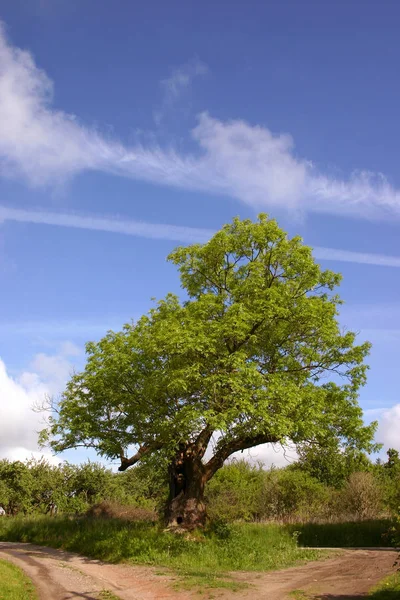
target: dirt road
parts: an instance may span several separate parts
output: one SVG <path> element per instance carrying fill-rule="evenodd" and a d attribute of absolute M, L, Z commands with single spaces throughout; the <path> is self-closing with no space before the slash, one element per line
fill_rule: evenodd
<path fill-rule="evenodd" d="M 62 551 L 28 544 L 0 542 L 0 558 L 8 559 L 22 568 L 33 581 L 39 593 L 40 600 L 71 600 L 76 599 L 97 600 L 101 591 L 106 590 L 114 593 L 122 600 L 157 600 L 168 599 L 187 600 L 199 597 L 196 591 L 178 591 L 172 587 L 177 578 L 172 575 L 160 574 L 158 569 L 148 567 L 107 564 Z M 304 592 L 308 597 L 320 600 L 358 600 L 376 583 L 387 574 L 393 571 L 393 564 L 397 554 L 389 550 L 345 550 L 340 555 L 330 559 L 284 570 L 264 573 L 236 573 L 232 575 L 233 579 L 249 583 L 250 587 L 239 592 L 233 592 L 229 590 L 211 590 L 213 598 L 245 600 L 285 600 L 290 592 L 296 590 Z"/>

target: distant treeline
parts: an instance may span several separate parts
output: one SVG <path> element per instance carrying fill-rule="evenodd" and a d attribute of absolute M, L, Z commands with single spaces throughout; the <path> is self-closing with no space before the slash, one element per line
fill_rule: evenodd
<path fill-rule="evenodd" d="M 233 461 L 222 468 L 207 485 L 208 514 L 214 521 L 263 521 L 302 522 L 367 520 L 393 515 L 400 507 L 400 453 L 392 449 L 388 451 L 386 461 L 371 462 L 366 455 L 350 451 L 341 452 L 334 448 L 315 448 L 310 446 L 302 448 L 298 461 L 284 468 L 265 470 L 262 465 L 252 466 L 245 461 Z M 141 514 L 149 518 L 162 513 L 168 492 L 166 466 L 161 457 L 154 457 L 151 462 L 141 464 L 122 473 L 115 473 L 99 464 L 90 462 L 79 465 L 64 463 L 54 466 L 43 460 L 16 461 L 0 460 L 0 506 L 6 515 L 59 513 L 70 514 L 96 513 L 95 505 L 114 507 L 118 516 Z M 129 507 L 140 511 L 118 511 L 116 507 Z"/>

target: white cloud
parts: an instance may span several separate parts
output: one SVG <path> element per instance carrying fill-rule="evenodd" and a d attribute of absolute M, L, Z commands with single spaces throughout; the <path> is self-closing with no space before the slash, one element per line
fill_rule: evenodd
<path fill-rule="evenodd" d="M 37 458 L 42 455 L 54 462 L 59 462 L 58 459 L 54 459 L 49 452 L 40 451 L 37 443 L 39 430 L 43 429 L 46 413 L 32 411 L 34 406 L 41 405 L 48 395 L 55 395 L 61 391 L 71 371 L 72 366 L 63 355 L 52 356 L 44 354 L 39 354 L 34 357 L 29 369 L 16 378 L 8 374 L 5 363 L 0 359 L 0 458 L 8 458 L 12 460 L 24 460 L 33 456 Z"/>
<path fill-rule="evenodd" d="M 205 242 L 216 232 L 214 230 L 164 224 L 158 224 L 113 217 L 101 217 L 76 213 L 58 213 L 46 211 L 15 209 L 0 205 L 0 223 L 8 221 L 24 222 L 36 224 L 42 224 L 123 234 L 154 239 L 159 239 L 186 243 Z M 312 250 L 316 259 L 349 262 L 379 266 L 400 267 L 400 257 L 379 254 L 365 253 L 322 247 L 316 247 Z"/>
<path fill-rule="evenodd" d="M 157 146 L 145 147 L 139 144 L 128 147 L 80 124 L 76 117 L 55 109 L 52 105 L 52 83 L 44 72 L 36 66 L 31 54 L 9 45 L 2 29 L 0 33 L 0 172 L 5 176 L 21 177 L 33 185 L 43 185 L 62 181 L 85 170 L 97 170 L 140 180 L 187 189 L 229 195 L 254 207 L 283 207 L 295 214 L 305 211 L 323 212 L 371 218 L 397 218 L 400 214 L 400 191 L 392 186 L 383 175 L 362 171 L 354 173 L 347 179 L 334 178 L 320 172 L 311 162 L 296 155 L 292 138 L 285 134 L 275 135 L 265 127 L 253 126 L 241 120 L 223 122 L 203 113 L 191 135 L 198 145 L 198 151 L 187 155 Z M 178 72 L 164 83 L 172 100 L 188 83 L 190 76 Z"/>
<path fill-rule="evenodd" d="M 379 443 L 383 443 L 385 449 L 394 448 L 400 451 L 400 403 L 390 408 L 383 410 L 379 417 L 379 421 L 378 430 L 376 436 L 376 441 Z"/>
<path fill-rule="evenodd" d="M 32 412 L 31 407 L 42 399 L 48 391 L 47 387 L 42 383 L 37 375 L 30 373 L 25 373 L 19 379 L 14 379 L 7 373 L 5 364 L 0 360 L 0 440 L 1 454 L 7 449 L 18 446 L 28 448 L 32 450 L 37 450 L 37 436 L 36 431 L 40 430 L 40 422 L 43 418 L 43 415 L 38 415 Z"/>
<path fill-rule="evenodd" d="M 12 447 L 8 449 L 3 450 L 1 458 L 5 458 L 11 461 L 19 461 L 23 462 L 27 460 L 32 459 L 39 460 L 43 458 L 48 462 L 53 465 L 58 465 L 63 461 L 58 456 L 54 455 L 49 452 L 45 451 L 33 451 L 28 448 L 18 446 L 16 447 Z"/>
<path fill-rule="evenodd" d="M 198 126 L 193 130 L 193 136 L 203 150 L 202 166 L 211 176 L 215 190 L 238 198 L 250 205 L 260 208 L 264 206 L 285 205 L 288 209 L 297 207 L 299 199 L 307 193 L 307 174 L 310 167 L 306 162 L 295 158 L 292 153 L 294 140 L 287 134 L 275 136 L 267 129 L 262 127 L 253 127 L 243 121 L 235 121 L 224 123 L 204 113 L 199 118 Z"/>
<path fill-rule="evenodd" d="M 164 95 L 162 107 L 154 111 L 154 118 L 157 124 L 159 124 L 165 115 L 166 111 L 172 107 L 178 100 L 182 94 L 189 89 L 195 77 L 206 75 L 209 71 L 208 66 L 197 58 L 195 58 L 178 67 L 174 67 L 171 71 L 171 75 L 167 78 L 161 80 L 160 84 Z"/>

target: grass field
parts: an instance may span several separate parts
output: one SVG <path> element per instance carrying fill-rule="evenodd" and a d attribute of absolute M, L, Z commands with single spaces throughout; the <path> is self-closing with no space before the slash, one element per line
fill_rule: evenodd
<path fill-rule="evenodd" d="M 42 517 L 29 519 L 5 519 L 0 524 L 0 539 L 6 541 L 18 541 L 35 543 L 77 552 L 87 556 L 111 562 L 120 562 L 124 561 L 137 564 L 148 564 L 171 568 L 188 577 L 208 576 L 235 570 L 262 571 L 281 568 L 319 558 L 321 553 L 314 550 L 305 550 L 298 548 L 296 537 L 283 527 L 276 525 L 241 524 L 217 528 L 205 534 L 194 534 L 190 536 L 177 535 L 164 531 L 154 524 L 139 522 L 129 522 L 112 519 L 75 519 L 59 517 L 55 518 Z"/>
<path fill-rule="evenodd" d="M 37 600 L 37 596 L 32 583 L 18 567 L 7 561 L 0 560 L 0 600 Z"/>

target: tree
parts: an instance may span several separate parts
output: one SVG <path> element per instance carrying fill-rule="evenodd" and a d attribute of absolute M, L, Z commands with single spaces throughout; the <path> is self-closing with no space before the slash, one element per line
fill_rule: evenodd
<path fill-rule="evenodd" d="M 176 248 L 168 259 L 178 267 L 186 297 L 182 302 L 171 293 L 135 323 L 126 324 L 120 332 L 109 332 L 99 343 L 87 343 L 87 363 L 84 371 L 72 376 L 41 439 L 43 444 L 47 439 L 54 451 L 80 446 L 95 448 L 101 455 L 120 459 L 120 470 L 124 470 L 153 453 L 168 461 L 169 485 L 166 520 L 169 525 L 189 528 L 205 524 L 204 486 L 232 453 L 264 443 L 315 442 L 322 444 L 333 438 L 354 447 L 370 449 L 375 425 L 365 427 L 357 400 L 359 387 L 364 384 L 366 376 L 364 361 L 370 344 L 355 345 L 355 333 L 341 331 L 337 319 L 339 299 L 334 290 L 341 280 L 340 275 L 321 269 L 299 237 L 289 239 L 274 221 L 261 214 L 256 223 L 238 218 L 223 227 L 207 244 Z M 214 439 L 213 455 L 205 461 L 205 453 Z"/>
<path fill-rule="evenodd" d="M 322 483 L 337 488 L 342 487 L 354 472 L 370 471 L 373 466 L 367 455 L 363 452 L 353 447 L 343 449 L 340 445 L 339 439 L 328 441 L 323 447 L 317 444 L 300 444 L 298 448 L 299 460 L 291 466 L 292 469 L 305 471 Z"/>
<path fill-rule="evenodd" d="M 387 452 L 388 459 L 384 466 L 389 474 L 389 476 L 393 478 L 400 475 L 400 458 L 399 453 L 396 449 L 390 448 Z"/>
<path fill-rule="evenodd" d="M 0 483 L 1 481 L 0 491 L 1 495 L 0 502 L 8 515 L 15 515 L 21 512 L 25 514 L 30 512 L 32 508 L 32 493 L 34 485 L 34 480 L 29 468 L 27 465 L 19 461 L 10 462 L 6 459 L 0 460 Z"/>
<path fill-rule="evenodd" d="M 399 512 L 400 502 L 400 459 L 399 452 L 395 449 L 389 448 L 387 452 L 387 459 L 386 463 L 381 460 L 377 460 L 374 466 L 374 472 L 380 484 L 383 494 L 386 506 L 391 510 L 395 512 Z"/>

